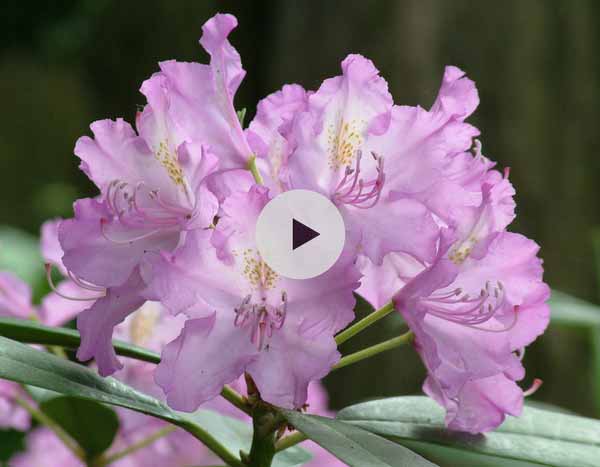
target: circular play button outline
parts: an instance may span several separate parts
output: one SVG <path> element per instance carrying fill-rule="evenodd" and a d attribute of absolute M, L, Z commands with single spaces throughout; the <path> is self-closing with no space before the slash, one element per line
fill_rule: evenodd
<path fill-rule="evenodd" d="M 308 279 L 321 275 L 334 265 L 341 254 L 345 243 L 345 227 L 343 219 L 336 206 L 326 197 L 316 191 L 297 189 L 281 193 L 267 203 L 259 215 L 256 225 L 256 241 L 259 253 L 268 266 L 281 276 L 292 279 Z"/>

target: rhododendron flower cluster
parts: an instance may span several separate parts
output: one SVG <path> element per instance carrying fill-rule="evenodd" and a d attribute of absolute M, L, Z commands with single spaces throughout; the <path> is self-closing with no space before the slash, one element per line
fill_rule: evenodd
<path fill-rule="evenodd" d="M 245 130 L 234 108 L 234 96 L 245 75 L 239 55 L 227 38 L 238 22 L 232 15 L 217 14 L 204 25 L 200 42 L 210 56 L 210 64 L 167 61 L 140 88 L 148 102 L 137 116 L 135 129 L 121 119 L 92 123 L 93 138 L 83 136 L 74 147 L 83 171 L 100 190 L 96 197 L 75 202 L 75 218 L 63 221 L 57 231 L 63 254 L 54 260 L 69 279 L 62 295 L 90 301 L 77 320 L 83 340 L 77 356 L 82 360 L 94 359 L 101 375 L 109 375 L 123 368 L 112 347 L 113 331 L 149 301 L 160 304 L 172 316 L 160 315 L 160 326 L 174 331 L 153 377 L 174 409 L 192 411 L 215 397 L 224 385 L 247 373 L 265 401 L 286 408 L 300 408 L 306 403 L 309 384 L 324 377 L 340 359 L 334 336 L 354 320 L 355 292 L 379 308 L 391 302 L 415 335 L 414 344 L 429 373 L 423 390 L 446 408 L 449 428 L 477 433 L 497 427 L 507 414 L 519 415 L 525 392 L 515 383 L 525 377 L 520 358 L 523 348 L 543 332 L 549 321 L 548 288 L 543 282 L 537 244 L 506 229 L 514 217 L 514 192 L 507 170 L 502 173 L 482 153 L 478 129 L 466 122 L 479 103 L 476 87 L 459 68 L 447 66 L 436 101 L 429 110 L 395 104 L 374 63 L 361 55 L 350 55 L 341 62 L 341 75 L 326 79 L 317 90 L 309 91 L 294 83 L 259 101 L 255 118 Z M 346 227 L 346 244 L 336 264 L 321 276 L 305 280 L 283 278 L 262 259 L 255 242 L 255 223 L 264 205 L 280 193 L 295 189 L 313 190 L 327 197 L 340 211 Z"/>

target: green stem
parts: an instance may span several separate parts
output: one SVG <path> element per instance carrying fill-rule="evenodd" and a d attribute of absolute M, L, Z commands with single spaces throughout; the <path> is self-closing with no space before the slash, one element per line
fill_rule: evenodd
<path fill-rule="evenodd" d="M 77 443 L 53 420 L 44 413 L 28 403 L 24 398 L 16 397 L 14 400 L 17 404 L 24 408 L 34 419 L 51 430 L 63 443 L 68 449 L 72 451 L 75 456 L 81 460 L 85 460 L 85 453 Z"/>
<path fill-rule="evenodd" d="M 277 452 L 282 451 L 302 442 L 307 439 L 306 435 L 298 431 L 293 433 L 278 441 L 275 445 L 275 451 Z"/>
<path fill-rule="evenodd" d="M 411 330 L 404 334 L 369 347 L 343 357 L 341 359 L 337 364 L 333 366 L 333 370 L 344 367 L 386 351 L 408 343 L 412 342 L 414 336 Z"/>
<path fill-rule="evenodd" d="M 229 466 L 232 467 L 247 467 L 240 459 L 235 456 L 215 438 L 208 432 L 197 425 L 192 423 L 189 424 L 183 423 L 179 425 L 199 440 Z"/>
<path fill-rule="evenodd" d="M 337 335 L 335 339 L 338 346 L 368 327 L 386 316 L 394 310 L 394 306 L 393 302 L 389 302 L 381 308 L 373 312 L 367 316 Z"/>
<path fill-rule="evenodd" d="M 248 467 L 270 467 L 275 453 L 275 434 L 282 421 L 281 417 L 277 414 L 273 412 L 272 408 L 259 403 L 253 410 L 253 436 L 251 448 L 247 463 Z"/>
<path fill-rule="evenodd" d="M 95 467 L 99 467 L 108 465 L 146 447 L 161 438 L 171 433 L 177 429 L 177 427 L 173 425 L 169 425 L 160 429 L 154 433 L 138 442 L 133 444 L 122 450 L 106 457 L 102 456 L 95 462 L 91 465 Z"/>
<path fill-rule="evenodd" d="M 249 406 L 245 397 L 244 397 L 228 385 L 225 385 L 221 392 L 221 396 L 233 405 L 250 416 L 251 413 Z"/>
<path fill-rule="evenodd" d="M 262 185 L 264 184 L 263 179 L 257 166 L 256 165 L 256 156 L 252 155 L 249 159 L 247 165 L 248 170 L 251 172 L 257 184 Z"/>

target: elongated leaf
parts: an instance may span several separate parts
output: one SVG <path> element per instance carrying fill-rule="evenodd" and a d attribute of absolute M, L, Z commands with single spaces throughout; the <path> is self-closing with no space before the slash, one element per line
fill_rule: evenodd
<path fill-rule="evenodd" d="M 80 334 L 75 330 L 58 327 L 51 327 L 32 321 L 13 318 L 6 318 L 0 318 L 0 335 L 4 337 L 26 343 L 46 345 L 56 345 L 74 349 L 78 347 L 80 343 Z M 156 353 L 149 350 L 114 339 L 113 344 L 117 354 L 135 359 L 152 363 L 160 363 L 160 356 Z"/>
<path fill-rule="evenodd" d="M 600 325 L 599 327 L 595 327 L 590 330 L 591 336 L 591 350 L 592 352 L 591 359 L 593 367 L 593 389 L 594 399 L 596 407 L 596 414 L 600 413 Z"/>
<path fill-rule="evenodd" d="M 204 427 L 199 426 L 189 414 L 175 412 L 158 400 L 141 393 L 113 378 L 102 378 L 90 369 L 48 353 L 37 350 L 27 345 L 0 336 L 0 377 L 28 385 L 40 387 L 66 395 L 123 407 L 163 419 L 183 428 L 205 442 L 213 443 L 215 440 Z M 221 453 L 234 465 L 241 465 L 229 451 Z"/>
<path fill-rule="evenodd" d="M 93 458 L 102 453 L 111 446 L 119 427 L 119 420 L 114 410 L 100 403 L 68 396 L 59 396 L 47 400 L 40 405 L 41 410 L 61 426 L 79 445 L 85 452 L 88 458 Z"/>
<path fill-rule="evenodd" d="M 312 415 L 304 415 L 297 411 L 281 411 L 288 421 L 298 430 L 340 459 L 352 467 L 431 467 L 435 465 L 408 449 L 367 431 L 343 422 L 323 417 Z"/>
<path fill-rule="evenodd" d="M 551 310 L 551 317 L 552 323 L 580 327 L 587 327 L 600 326 L 600 306 L 595 305 L 557 290 L 553 290 L 549 303 Z"/>
<path fill-rule="evenodd" d="M 180 417 L 165 405 L 158 401 L 137 391 L 113 378 L 102 378 L 93 371 L 83 366 L 0 336 L 0 377 L 25 384 L 50 390 L 65 395 L 103 402 L 128 408 L 162 418 L 173 422 L 180 421 Z"/>
<path fill-rule="evenodd" d="M 221 444 L 234 450 L 226 449 L 229 457 L 235 458 L 240 446 L 250 446 L 251 436 L 250 428 L 242 429 L 243 422 L 213 412 L 201 410 L 193 414 L 175 412 L 163 403 L 128 386 L 113 378 L 102 378 L 89 368 L 38 350 L 26 345 L 0 336 L 0 377 L 68 396 L 124 407 L 162 419 L 181 427 L 203 441 L 216 439 L 214 435 L 223 435 L 225 439 L 218 439 Z M 286 453 L 279 454 L 274 465 L 278 467 L 293 467 L 310 459 L 310 455 L 299 447 Z M 32 390 L 33 396 L 45 400 L 52 400 L 46 391 Z M 237 430 L 235 438 L 228 438 Z M 234 465 L 242 465 L 237 461 Z"/>
<path fill-rule="evenodd" d="M 600 457 L 600 421 L 530 407 L 526 407 L 522 416 L 518 418 L 509 418 L 498 430 L 482 435 L 474 435 L 452 432 L 444 429 L 444 412 L 434 401 L 425 397 L 415 396 L 385 399 L 356 405 L 343 409 L 338 415 L 339 419 L 391 439 L 408 447 L 443 466 L 511 467 L 540 466 L 569 467 L 597 467 Z"/>

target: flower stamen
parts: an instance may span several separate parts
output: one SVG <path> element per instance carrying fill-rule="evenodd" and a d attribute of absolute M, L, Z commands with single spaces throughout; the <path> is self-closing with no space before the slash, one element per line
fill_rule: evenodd
<path fill-rule="evenodd" d="M 234 321 L 234 325 L 241 328 L 250 325 L 252 329 L 250 340 L 256 347 L 259 351 L 264 350 L 267 339 L 271 338 L 274 330 L 278 330 L 282 328 L 285 322 L 287 311 L 287 294 L 283 291 L 281 305 L 274 307 L 267 304 L 264 296 L 260 304 L 252 303 L 252 297 L 250 294 L 245 297 L 238 307 L 234 308 L 235 316 Z"/>
<path fill-rule="evenodd" d="M 518 306 L 513 308 L 513 321 L 503 328 L 495 329 L 479 326 L 489 321 L 497 315 L 498 311 L 502 309 L 505 302 L 505 295 L 504 286 L 499 281 L 494 288 L 488 280 L 477 297 L 471 297 L 467 294 L 463 294 L 462 289 L 458 288 L 451 291 L 434 294 L 422 301 L 427 303 L 427 310 L 429 314 L 453 323 L 487 332 L 506 332 L 514 327 L 518 319 Z"/>
<path fill-rule="evenodd" d="M 384 161 L 382 157 L 373 152 L 371 154 L 375 161 L 377 174 L 376 179 L 366 182 L 360 177 L 361 173 L 361 168 L 362 150 L 356 150 L 355 167 L 346 166 L 343 178 L 339 182 L 335 189 L 334 200 L 340 203 L 351 205 L 358 208 L 365 209 L 371 208 L 379 201 L 385 180 L 384 167 Z"/>
<path fill-rule="evenodd" d="M 75 301 L 93 301 L 97 300 L 106 296 L 105 292 L 102 294 L 97 296 L 84 298 L 85 297 L 75 297 L 66 295 L 59 291 L 54 282 L 51 276 L 52 268 L 52 264 L 46 262 L 45 267 L 47 281 L 52 291 L 59 296 L 68 300 Z"/>

